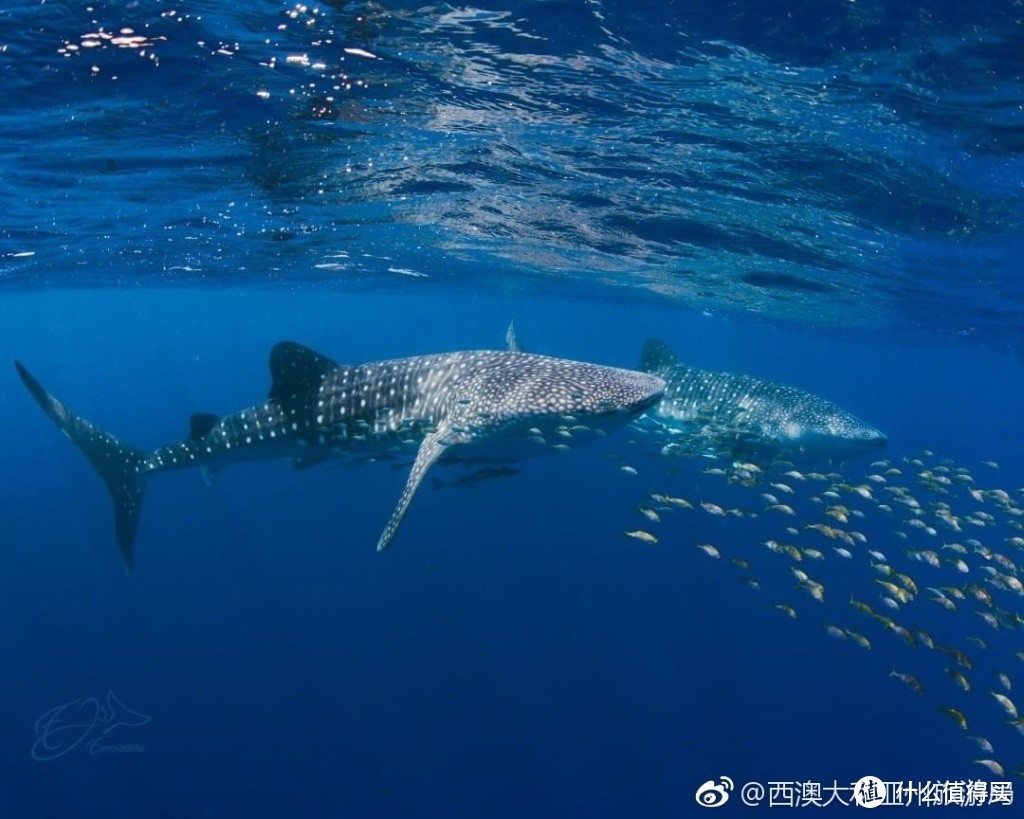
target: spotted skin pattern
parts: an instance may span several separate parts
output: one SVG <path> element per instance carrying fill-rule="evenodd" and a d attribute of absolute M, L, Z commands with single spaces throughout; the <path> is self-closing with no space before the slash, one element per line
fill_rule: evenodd
<path fill-rule="evenodd" d="M 240 461 L 289 458 L 298 469 L 338 457 L 371 458 L 415 451 L 415 458 L 400 499 L 378 542 L 379 551 L 391 542 L 418 487 L 431 466 L 440 458 L 499 462 L 512 461 L 564 448 L 570 419 L 577 429 L 596 435 L 628 423 L 659 400 L 665 385 L 660 377 L 644 373 L 516 352 L 476 351 L 420 356 L 353 366 L 339 365 L 325 356 L 291 341 L 274 346 L 270 360 L 272 383 L 267 401 L 223 418 L 204 413 L 191 416 L 189 437 L 148 454 L 127 445 L 67 410 L 19 362 L 15 365 L 25 386 L 55 424 L 73 441 L 103 478 L 114 500 L 117 541 L 127 570 L 133 570 L 134 540 L 145 481 L 157 473 L 192 467 L 211 469 Z M 586 441 L 587 436 L 577 432 L 575 440 Z"/>
<path fill-rule="evenodd" d="M 830 401 L 787 385 L 746 375 L 696 369 L 680 363 L 673 352 L 661 341 L 652 338 L 645 345 L 639 369 L 662 377 L 666 383 L 664 397 L 648 413 L 648 418 L 688 440 L 687 445 L 693 450 L 723 448 L 737 451 L 820 456 L 847 456 L 884 445 L 887 439 L 883 433 Z"/>

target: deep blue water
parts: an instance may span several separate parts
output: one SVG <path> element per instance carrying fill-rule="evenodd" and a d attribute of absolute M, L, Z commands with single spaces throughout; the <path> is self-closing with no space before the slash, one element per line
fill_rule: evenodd
<path fill-rule="evenodd" d="M 531 352 L 634 367 L 645 337 L 661 336 L 693 365 L 772 378 L 829 398 L 887 432 L 885 456 L 924 505 L 944 498 L 920 489 L 908 457 L 967 467 L 982 490 L 1003 489 L 1024 506 L 1024 319 L 1020 261 L 1024 80 L 1021 11 L 1006 4 L 790 3 L 558 3 L 487 5 L 207 3 L 43 4 L 0 10 L 0 209 L 0 350 L 24 363 L 72 409 L 140 448 L 179 440 L 193 411 L 232 412 L 263 399 L 270 346 L 291 338 L 348 363 L 459 349 L 500 348 L 510 319 Z M 285 462 L 232 466 L 207 486 L 195 471 L 158 476 L 148 488 L 131 579 L 117 560 L 108 496 L 88 465 L 31 402 L 12 370 L 0 375 L 4 570 L 0 575 L 0 817 L 508 816 L 674 816 L 698 813 L 693 794 L 706 779 L 817 781 L 999 779 L 973 760 L 996 758 L 1017 786 L 1024 745 L 989 692 L 1001 690 L 998 671 L 1024 686 L 1021 629 L 983 623 L 972 600 L 947 613 L 925 599 L 924 586 L 991 587 L 1004 611 L 1024 611 L 1024 598 L 993 587 L 976 550 L 965 577 L 948 561 L 934 570 L 905 555 L 933 541 L 898 539 L 899 517 L 873 509 L 852 525 L 923 589 L 894 617 L 972 655 L 971 693 L 956 688 L 941 652 L 909 646 L 848 606 L 850 594 L 880 608 L 878 577 L 866 559 L 803 561 L 828 591 L 823 605 L 796 588 L 786 560 L 758 544 L 821 516 L 811 497 L 824 487 L 795 486 L 793 519 L 769 516 L 757 488 L 726 486 L 707 458 L 666 459 L 639 433 L 627 429 L 577 453 L 525 462 L 520 474 L 471 489 L 423 487 L 390 551 L 372 549 L 406 478 L 386 464 L 293 471 Z M 111 732 L 129 751 L 33 759 L 37 720 L 56 706 L 109 692 L 151 721 Z M 943 499 L 962 517 L 986 509 L 995 519 L 933 543 L 972 538 L 1021 564 L 1012 514 L 961 489 Z M 759 511 L 756 520 L 679 510 L 650 525 L 636 511 L 651 491 Z M 983 754 L 937 706 L 957 706 L 996 750 Z M 827 636 L 823 621 L 864 632 L 872 651 Z M 860 484 L 871 456 L 831 468 Z M 913 672 L 926 687 L 919 697 L 888 674 Z M 656 547 L 622 537 L 636 527 L 658 532 Z M 713 561 L 693 544 L 716 543 L 724 557 Z M 794 605 L 795 621 L 770 605 Z"/>

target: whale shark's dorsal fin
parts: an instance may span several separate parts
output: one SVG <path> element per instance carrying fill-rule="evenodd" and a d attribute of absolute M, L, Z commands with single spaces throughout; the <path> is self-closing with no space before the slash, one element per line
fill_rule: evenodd
<path fill-rule="evenodd" d="M 198 440 L 206 436 L 220 420 L 220 416 L 210 413 L 195 413 L 189 417 L 189 440 Z"/>
<path fill-rule="evenodd" d="M 328 373 L 339 368 L 338 364 L 328 357 L 295 342 L 285 341 L 274 345 L 271 351 L 269 363 L 272 384 L 268 396 L 269 400 L 279 401 L 298 396 L 304 396 L 316 390 Z"/>
<path fill-rule="evenodd" d="M 671 348 L 664 342 L 656 338 L 651 338 L 646 341 L 643 348 L 638 369 L 643 372 L 652 373 L 678 365 L 678 358 Z"/>
<path fill-rule="evenodd" d="M 524 352 L 518 340 L 514 325 L 514 321 L 510 321 L 505 338 L 507 351 L 512 352 Z"/>

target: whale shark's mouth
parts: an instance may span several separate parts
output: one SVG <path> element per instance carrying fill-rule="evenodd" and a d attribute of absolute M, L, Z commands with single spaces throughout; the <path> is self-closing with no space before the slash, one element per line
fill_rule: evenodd
<path fill-rule="evenodd" d="M 628 403 L 614 404 L 610 401 L 596 410 L 591 410 L 590 414 L 595 418 L 620 417 L 625 416 L 629 418 L 633 418 L 643 415 L 656 406 L 664 396 L 663 389 Z"/>
<path fill-rule="evenodd" d="M 638 415 L 645 413 L 659 403 L 665 395 L 663 389 L 636 403 L 631 407 L 631 411 Z"/>
<path fill-rule="evenodd" d="M 852 456 L 860 452 L 874 451 L 886 447 L 888 443 L 888 437 L 882 432 L 876 430 L 864 432 L 858 435 L 838 435 L 810 433 L 793 439 L 793 443 L 806 450 L 815 452 L 821 455 L 843 455 Z"/>

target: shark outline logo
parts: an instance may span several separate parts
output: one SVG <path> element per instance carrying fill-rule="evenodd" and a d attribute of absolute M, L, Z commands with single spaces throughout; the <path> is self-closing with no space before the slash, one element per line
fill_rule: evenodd
<path fill-rule="evenodd" d="M 30 754 L 33 759 L 40 762 L 54 761 L 83 745 L 90 755 L 101 753 L 110 742 L 115 729 L 123 727 L 140 727 L 149 723 L 152 717 L 129 708 L 110 690 L 107 694 L 105 704 L 95 697 L 79 698 L 51 708 L 37 719 L 34 725 L 36 739 L 31 747 Z"/>

